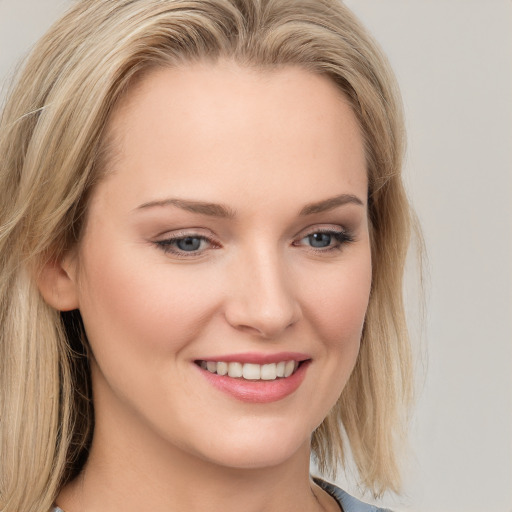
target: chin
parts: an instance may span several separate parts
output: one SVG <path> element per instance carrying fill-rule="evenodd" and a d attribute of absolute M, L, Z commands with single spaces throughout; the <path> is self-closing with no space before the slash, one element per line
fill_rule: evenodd
<path fill-rule="evenodd" d="M 293 434 L 285 429 L 274 428 L 271 432 L 262 428 L 257 430 L 253 429 L 240 430 L 232 436 L 230 432 L 223 436 L 210 436 L 211 441 L 203 449 L 195 450 L 196 455 L 214 464 L 235 469 L 260 469 L 282 465 L 289 461 L 302 457 L 309 459 L 310 443 L 310 436 L 309 432 Z"/>
<path fill-rule="evenodd" d="M 281 450 L 254 448 L 245 446 L 241 448 L 235 447 L 231 447 L 221 454 L 211 454 L 207 460 L 217 465 L 233 469 L 248 470 L 254 470 L 280 466 L 296 458 L 302 450 L 298 448 L 294 450 Z"/>

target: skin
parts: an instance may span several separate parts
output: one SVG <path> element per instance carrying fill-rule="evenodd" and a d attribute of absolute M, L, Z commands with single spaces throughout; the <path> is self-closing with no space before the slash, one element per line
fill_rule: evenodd
<path fill-rule="evenodd" d="M 90 457 L 83 473 L 63 490 L 56 502 L 68 512 L 117 510 L 214 511 L 340 510 L 332 500 L 309 480 L 310 436 L 336 402 L 355 364 L 370 290 L 371 266 L 366 198 L 367 180 L 362 139 L 355 116 L 342 95 L 328 79 L 291 66 L 270 71 L 244 69 L 230 62 L 196 64 L 151 72 L 129 90 L 112 116 L 108 129 L 116 143 L 106 177 L 93 192 L 81 244 L 56 267 L 49 268 L 39 286 L 49 302 L 61 309 L 80 308 L 93 354 L 92 369 L 96 425 Z M 299 389 L 283 399 L 268 403 L 247 403 L 219 391 L 204 378 L 194 361 L 224 354 L 254 353 L 271 354 L 284 351 L 305 353 L 311 360 Z M 222 204 L 229 216 L 217 216 L 165 203 L 168 198 Z M 180 251 L 175 238 L 198 237 L 199 251 Z M 326 204 L 325 200 L 345 194 L 357 199 L 342 204 Z M 312 234 L 320 231 L 327 246 L 312 247 Z M 324 211 L 303 213 L 311 203 L 323 203 Z M 331 232 L 346 234 L 340 243 Z M 173 238 L 166 247 L 158 243 Z"/>

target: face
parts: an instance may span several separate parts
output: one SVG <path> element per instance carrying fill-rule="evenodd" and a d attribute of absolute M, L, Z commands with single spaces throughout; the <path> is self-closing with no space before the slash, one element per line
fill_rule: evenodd
<path fill-rule="evenodd" d="M 279 464 L 309 445 L 310 436 L 336 402 L 355 364 L 370 290 L 371 268 L 366 199 L 367 183 L 362 138 L 353 112 L 329 79 L 292 67 L 271 71 L 253 71 L 227 63 L 193 65 L 154 71 L 131 89 L 116 110 L 109 126 L 116 144 L 105 179 L 98 184 L 90 204 L 86 228 L 71 267 L 78 302 L 94 357 L 92 365 L 97 432 L 113 432 L 122 439 L 128 424 L 131 437 L 141 443 L 153 440 L 193 457 L 236 468 Z"/>

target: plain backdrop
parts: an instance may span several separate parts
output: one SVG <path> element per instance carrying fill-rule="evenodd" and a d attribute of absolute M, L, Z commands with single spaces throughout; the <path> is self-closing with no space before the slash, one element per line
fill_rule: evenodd
<path fill-rule="evenodd" d="M 356 12 L 384 48 L 397 75 L 403 93 L 409 137 L 406 177 L 407 185 L 423 228 L 428 252 L 427 314 L 423 330 L 418 328 L 415 299 L 409 298 L 417 354 L 420 390 L 412 427 L 411 454 L 407 462 L 405 494 L 399 498 L 387 496 L 381 501 L 396 511 L 439 512 L 512 512 L 512 94 L 512 0 L 346 0 L 347 4 Z M 0 82 L 4 87 L 17 62 L 68 5 L 70 0 L 0 0 Z M 351 478 L 340 477 L 339 483 L 352 493 L 360 493 Z"/>

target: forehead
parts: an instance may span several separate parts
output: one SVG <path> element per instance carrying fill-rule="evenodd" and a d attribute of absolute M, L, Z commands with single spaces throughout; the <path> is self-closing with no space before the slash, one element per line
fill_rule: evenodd
<path fill-rule="evenodd" d="M 153 70 L 131 87 L 116 108 L 109 123 L 108 131 L 115 144 L 115 156 L 109 170 L 114 176 L 121 175 L 132 184 L 131 191 L 137 190 L 138 199 L 151 201 L 159 191 L 188 195 L 192 184 L 197 195 L 227 191 L 226 183 L 241 190 L 264 187 L 276 193 L 285 181 L 299 196 L 304 195 L 304 187 L 325 180 L 324 189 L 329 189 L 334 179 L 342 180 L 346 186 L 366 187 L 366 167 L 361 134 L 357 120 L 346 99 L 331 80 L 298 67 L 281 67 L 277 69 L 249 69 L 228 61 L 216 63 L 200 63 Z M 322 186 L 317 185 L 318 193 L 322 193 Z"/>

